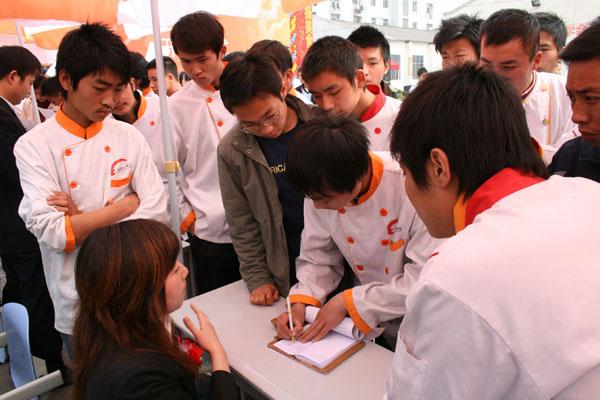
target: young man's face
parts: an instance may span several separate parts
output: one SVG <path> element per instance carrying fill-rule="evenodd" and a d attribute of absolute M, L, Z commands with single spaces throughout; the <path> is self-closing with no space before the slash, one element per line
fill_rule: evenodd
<path fill-rule="evenodd" d="M 178 55 L 181 61 L 183 69 L 191 78 L 195 83 L 202 87 L 207 87 L 212 85 L 219 80 L 221 74 L 223 69 L 222 57 L 225 55 L 226 48 L 224 46 L 219 54 L 214 53 L 212 50 L 208 50 L 198 53 L 190 53 L 183 51 L 178 51 Z"/>
<path fill-rule="evenodd" d="M 457 66 L 461 66 L 467 62 L 477 64 L 479 60 L 476 50 L 468 39 L 462 37 L 447 43 L 442 46 L 441 57 L 442 55 L 442 68 L 446 69 Z"/>
<path fill-rule="evenodd" d="M 121 91 L 120 95 L 113 109 L 112 113 L 121 116 L 126 114 L 136 105 L 136 100 L 134 94 L 135 86 L 135 82 L 132 78 L 129 85 L 125 89 Z"/>
<path fill-rule="evenodd" d="M 7 100 L 14 105 L 18 104 L 30 94 L 31 86 L 35 78 L 35 74 L 29 74 L 22 78 L 18 75 L 16 70 L 12 71 L 2 79 L 6 79 L 8 86 L 9 90 L 3 95 Z"/>
<path fill-rule="evenodd" d="M 357 106 L 362 92 L 366 86 L 366 81 L 363 71 L 357 71 L 353 86 L 346 78 L 329 71 L 324 71 L 313 78 L 309 81 L 304 81 L 304 86 L 313 96 L 315 103 L 322 109 L 336 113 L 352 113 Z"/>
<path fill-rule="evenodd" d="M 531 59 L 529 55 L 524 48 L 522 41 L 519 39 L 515 39 L 504 44 L 498 45 L 487 45 L 485 35 L 481 40 L 481 55 L 480 66 L 496 73 L 507 80 L 517 92 L 519 94 L 523 93 L 529 86 L 532 80 L 532 72 L 539 64 L 541 57 L 541 52 L 539 52 Z"/>
<path fill-rule="evenodd" d="M 148 78 L 150 82 L 150 86 L 154 93 L 158 94 L 159 89 L 158 84 L 158 77 L 157 70 L 155 69 L 149 69 L 147 72 Z"/>
<path fill-rule="evenodd" d="M 573 112 L 572 117 L 573 122 L 579 125 L 579 130 L 585 140 L 589 141 L 600 148 L 600 56 L 588 61 L 577 61 L 570 64 L 569 68 L 566 88 L 570 98 Z"/>
<path fill-rule="evenodd" d="M 314 193 L 309 196 L 313 202 L 315 208 L 318 209 L 337 210 L 350 205 L 354 199 L 358 197 L 361 187 L 360 179 L 356 184 L 354 189 L 350 192 L 338 193 L 333 191 L 327 190 L 322 194 L 320 193 Z"/>
<path fill-rule="evenodd" d="M 363 48 L 359 47 L 358 49 L 361 60 L 363 64 L 363 69 L 366 74 L 367 84 L 379 85 L 383 79 L 384 75 L 389 71 L 389 64 L 384 61 L 383 55 L 381 49 L 378 47 L 371 47 Z"/>
<path fill-rule="evenodd" d="M 109 70 L 105 70 L 85 76 L 79 81 L 76 89 L 74 90 L 71 80 L 66 71 L 62 70 L 59 73 L 59 79 L 61 84 L 68 94 L 64 104 L 68 103 L 68 108 L 73 110 L 81 116 L 84 121 L 90 122 L 102 121 L 113 109 L 118 102 L 124 89 L 128 87 L 128 81 L 124 82 L 120 76 Z"/>
<path fill-rule="evenodd" d="M 272 139 L 279 137 L 283 132 L 284 126 L 286 121 L 287 107 L 283 99 L 270 94 L 266 94 L 252 98 L 247 104 L 234 107 L 233 112 L 240 124 L 240 126 L 245 133 L 260 137 Z M 282 88 L 282 91 L 286 89 Z"/>
<path fill-rule="evenodd" d="M 543 72 L 554 73 L 558 73 L 559 69 L 559 60 L 558 56 L 559 50 L 556 45 L 551 35 L 546 32 L 542 31 L 540 33 L 540 49 L 542 53 L 541 61 L 537 69 L 538 71 Z"/>

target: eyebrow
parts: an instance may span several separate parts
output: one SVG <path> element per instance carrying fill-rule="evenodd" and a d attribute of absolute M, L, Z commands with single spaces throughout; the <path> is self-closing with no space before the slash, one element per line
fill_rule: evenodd
<path fill-rule="evenodd" d="M 591 92 L 600 92 L 600 87 L 586 87 L 579 89 L 572 89 L 568 87 L 567 86 L 567 91 L 570 92 L 581 94 Z"/>
<path fill-rule="evenodd" d="M 326 92 L 331 90 L 337 88 L 337 84 L 333 84 L 323 89 L 322 92 Z M 312 94 L 314 94 L 317 92 L 310 90 L 308 91 Z"/>
<path fill-rule="evenodd" d="M 240 121 L 241 123 L 248 124 L 256 124 L 263 120 L 267 115 L 273 113 L 273 111 L 270 107 L 264 114 L 255 121 Z"/>
<path fill-rule="evenodd" d="M 379 58 L 377 57 L 370 57 L 366 60 L 369 61 L 379 61 Z"/>

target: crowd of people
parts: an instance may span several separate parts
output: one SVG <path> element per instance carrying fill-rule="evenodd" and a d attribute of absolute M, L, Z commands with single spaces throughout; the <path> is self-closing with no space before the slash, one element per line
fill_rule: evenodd
<path fill-rule="evenodd" d="M 163 58 L 169 118 L 161 118 L 156 63 L 128 50 L 120 38 L 103 24 L 86 23 L 64 36 L 57 54 L 55 78 L 42 78 L 40 62 L 25 47 L 0 46 L 0 125 L 2 221 L 0 253 L 7 280 L 2 300 L 25 303 L 30 315 L 32 353 L 47 361 L 48 370 L 70 370 L 76 399 L 236 399 L 238 395 L 224 349 L 207 316 L 195 308 L 197 321 L 184 320 L 197 343 L 182 338 L 170 327 L 169 314 L 183 305 L 188 269 L 177 261 L 182 237 L 190 243 L 196 287 L 201 294 L 243 278 L 252 305 L 269 307 L 285 296 L 291 301 L 292 325 L 286 312 L 276 318 L 279 337 L 318 341 L 348 316 L 366 337 L 395 352 L 385 396 L 390 399 L 553 399 L 590 398 L 600 392 L 600 323 L 594 311 L 600 301 L 600 213 L 600 18 L 566 46 L 566 27 L 556 15 L 505 8 L 484 19 L 463 15 L 442 21 L 434 40 L 444 70 L 423 73 L 416 87 L 400 101 L 383 78 L 390 67 L 390 45 L 378 29 L 363 25 L 346 38 L 326 35 L 309 47 L 299 71 L 308 103 L 294 86 L 290 51 L 278 41 L 260 40 L 245 52 L 227 53 L 224 28 L 213 14 L 200 11 L 182 17 L 171 29 L 172 46 L 189 81 L 183 83 L 174 59 Z M 176 209 L 182 222 L 178 233 L 168 229 L 167 163 L 161 127 L 169 119 L 175 158 L 178 163 Z M 210 355 L 212 374 L 208 380 L 198 372 L 203 350 Z M 43 122 L 35 125 L 32 100 L 26 98 L 33 84 Z M 305 306 L 321 308 L 313 324 L 305 328 Z"/>

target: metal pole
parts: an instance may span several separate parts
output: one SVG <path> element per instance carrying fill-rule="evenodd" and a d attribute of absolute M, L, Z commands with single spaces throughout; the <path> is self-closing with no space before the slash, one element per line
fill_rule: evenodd
<path fill-rule="evenodd" d="M 34 89 L 32 85 L 30 89 L 30 94 L 32 105 L 32 109 L 35 125 L 40 124 L 41 122 L 37 101 Z M 24 48 L 24 40 L 22 36 L 21 29 L 19 24 L 15 22 L 15 27 L 17 34 L 18 45 Z"/>

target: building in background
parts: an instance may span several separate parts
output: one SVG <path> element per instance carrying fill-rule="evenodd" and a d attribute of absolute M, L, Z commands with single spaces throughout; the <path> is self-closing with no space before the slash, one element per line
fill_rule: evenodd
<path fill-rule="evenodd" d="M 441 60 L 435 51 L 433 39 L 440 22 L 442 14 L 440 7 L 441 1 L 437 0 L 330 0 L 313 5 L 313 35 L 315 41 L 324 36 L 335 35 L 346 37 L 355 29 L 361 25 L 372 25 L 381 31 L 390 43 L 391 57 L 391 67 L 386 79 L 395 90 L 402 90 L 417 83 L 417 70 L 422 67 L 432 70 L 441 69 Z"/>

